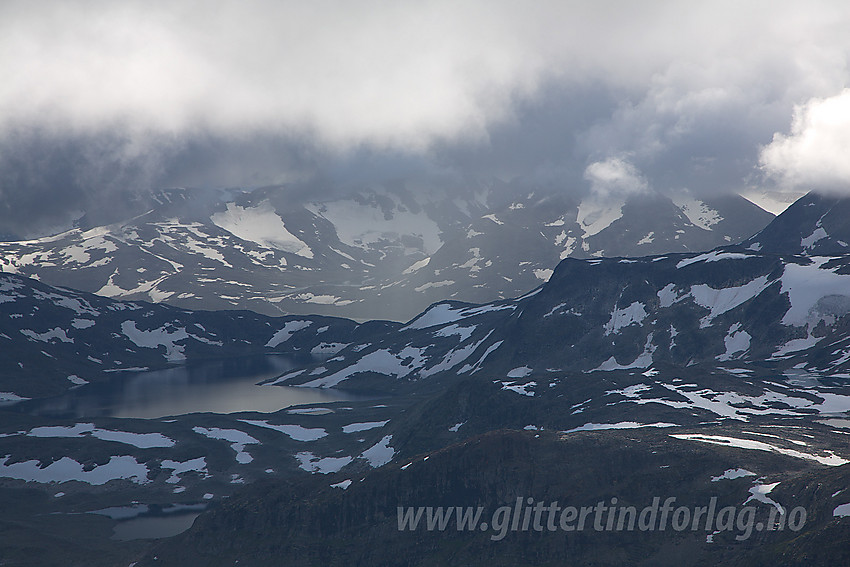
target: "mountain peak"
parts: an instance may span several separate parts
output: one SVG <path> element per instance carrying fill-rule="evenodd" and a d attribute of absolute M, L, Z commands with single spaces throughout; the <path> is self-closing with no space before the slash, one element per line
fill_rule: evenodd
<path fill-rule="evenodd" d="M 850 252 L 850 198 L 829 196 L 811 192 L 796 201 L 760 232 L 742 243 L 742 247 L 757 251 L 769 253 L 815 255 L 842 255 Z"/>

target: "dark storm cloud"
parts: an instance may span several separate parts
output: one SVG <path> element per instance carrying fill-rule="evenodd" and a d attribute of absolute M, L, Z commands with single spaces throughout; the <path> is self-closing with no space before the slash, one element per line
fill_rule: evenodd
<path fill-rule="evenodd" d="M 841 2 L 596 2 L 431 1 L 411 3 L 315 1 L 140 2 L 7 0 L 0 5 L 0 215 L 19 232 L 26 226 L 60 224 L 97 203 L 164 185 L 257 185 L 289 182 L 315 197 L 319 190 L 415 177 L 439 180 L 485 176 L 541 178 L 584 192 L 593 185 L 587 169 L 619 163 L 656 190 L 733 191 L 756 185 L 795 187 L 824 180 L 811 172 L 822 166 L 807 153 L 809 134 L 815 133 L 828 155 L 846 155 L 845 135 L 817 126 L 840 105 L 818 103 L 838 96 L 849 82 L 850 8 Z M 838 164 L 831 164 L 829 185 L 838 186 L 850 177 Z"/>

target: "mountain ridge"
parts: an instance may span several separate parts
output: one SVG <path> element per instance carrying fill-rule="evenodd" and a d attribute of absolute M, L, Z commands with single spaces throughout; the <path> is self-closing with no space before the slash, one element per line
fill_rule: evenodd
<path fill-rule="evenodd" d="M 190 309 L 248 309 L 268 315 L 317 313 L 365 320 L 378 318 L 404 321 L 441 299 L 481 302 L 517 296 L 545 281 L 558 261 L 565 257 L 630 256 L 673 251 L 699 251 L 746 238 L 773 217 L 740 197 L 723 197 L 712 200 L 680 199 L 678 205 L 665 196 L 648 194 L 601 203 L 592 198 L 581 199 L 555 189 L 493 182 L 460 193 L 462 198 L 447 192 L 425 195 L 403 186 L 363 190 L 350 196 L 292 207 L 285 187 L 262 188 L 243 193 L 227 191 L 211 195 L 202 191 L 176 190 L 166 191 L 136 217 L 108 225 L 83 228 L 36 240 L 0 243 L 0 270 L 35 277 L 47 282 L 117 298 L 163 302 Z"/>

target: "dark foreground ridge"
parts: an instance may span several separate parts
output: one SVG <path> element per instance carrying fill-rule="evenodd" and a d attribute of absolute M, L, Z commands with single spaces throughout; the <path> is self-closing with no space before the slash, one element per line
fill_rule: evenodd
<path fill-rule="evenodd" d="M 199 519 L 193 529 L 156 549 L 141 565 L 275 565 L 330 566 L 365 565 L 386 566 L 465 565 L 643 565 L 647 566 L 748 565 L 838 565 L 850 561 L 846 538 L 847 522 L 833 517 L 832 493 L 844 490 L 850 477 L 850 465 L 829 469 L 772 453 L 738 451 L 680 440 L 652 431 L 573 433 L 494 431 L 432 453 L 397 462 L 351 483 L 345 490 L 308 481 L 254 484 Z M 660 515 L 619 522 L 619 510 L 633 506 L 639 513 L 652 505 L 655 497 L 691 512 L 710 505 L 713 497 L 718 511 L 731 506 L 740 514 L 746 501 L 754 513 L 730 525 L 725 517 L 709 522 L 707 511 L 696 525 L 670 512 L 663 524 Z M 752 488 L 777 482 L 769 498 L 805 508 L 805 524 L 798 509 L 793 526 L 765 530 L 772 507 L 752 501 Z M 449 516 L 444 529 L 428 529 L 428 509 L 482 508 L 478 521 Z M 618 510 L 609 528 L 610 510 L 593 511 L 582 523 L 574 516 L 563 521 L 561 509 L 550 513 L 552 502 L 562 508 L 595 508 L 601 502 Z M 427 508 L 413 530 L 411 514 L 400 529 L 399 507 L 406 511 Z M 725 471 L 748 470 L 744 477 L 719 479 Z M 547 507 L 535 517 L 533 508 L 538 502 Z"/>

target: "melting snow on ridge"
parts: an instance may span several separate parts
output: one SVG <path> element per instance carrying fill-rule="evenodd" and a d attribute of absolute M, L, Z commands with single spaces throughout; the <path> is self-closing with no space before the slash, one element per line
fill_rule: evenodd
<path fill-rule="evenodd" d="M 434 332 L 435 336 L 447 337 L 455 335 L 460 337 L 459 341 L 464 342 L 470 337 L 477 327 L 474 325 L 463 327 L 456 324 L 453 324 L 442 328 Z"/>
<path fill-rule="evenodd" d="M 244 240 L 251 241 L 268 248 L 275 248 L 301 256 L 309 259 L 313 258 L 313 253 L 309 246 L 287 230 L 283 221 L 270 205 L 269 201 L 265 200 L 257 206 L 252 208 L 244 208 L 233 203 L 227 203 L 227 211 L 214 214 L 211 218 L 212 222 L 221 228 Z"/>
<path fill-rule="evenodd" d="M 422 329 L 434 326 L 448 324 L 462 319 L 464 316 L 461 309 L 453 309 L 451 305 L 446 303 L 441 303 L 433 306 L 424 313 L 407 325 L 404 329 Z"/>
<path fill-rule="evenodd" d="M 409 235 L 421 238 L 423 243 L 422 253 L 431 254 L 442 245 L 440 228 L 437 223 L 424 214 L 417 214 L 397 207 L 389 212 L 380 207 L 360 203 L 351 198 L 351 200 L 316 203 L 307 206 L 308 210 L 328 220 L 333 224 L 340 241 L 348 245 L 365 248 L 383 239 L 400 237 Z"/>
<path fill-rule="evenodd" d="M 706 230 L 712 230 L 711 227 L 723 220 L 718 211 L 710 207 L 705 203 L 696 199 L 686 197 L 682 195 L 675 195 L 670 197 L 676 206 L 680 208 L 682 211 L 694 225 Z"/>
<path fill-rule="evenodd" d="M 649 388 L 642 385 L 632 386 L 623 390 L 613 390 L 605 393 L 617 393 L 627 397 L 621 401 L 640 404 L 653 403 L 668 405 L 675 408 L 700 408 L 720 416 L 748 422 L 748 415 L 795 415 L 816 411 L 822 414 L 839 413 L 850 411 L 850 396 L 809 389 L 798 389 L 795 393 L 808 395 L 823 400 L 818 402 L 808 398 L 792 396 L 766 389 L 760 396 L 749 396 L 734 392 L 717 392 L 707 388 L 700 388 L 692 384 L 659 384 L 663 387 L 684 397 L 687 401 L 682 401 L 651 397 L 642 398 L 641 393 Z M 778 404 L 784 404 L 787 408 L 774 407 Z"/>
<path fill-rule="evenodd" d="M 778 447 L 759 441 L 721 436 L 697 434 L 672 434 L 669 436 L 679 439 L 696 441 L 713 444 L 738 448 L 778 453 L 792 457 L 797 458 L 815 461 L 828 466 L 839 466 L 850 462 L 848 460 L 836 455 L 830 451 L 826 451 L 829 456 L 814 455 L 795 450 Z"/>
<path fill-rule="evenodd" d="M 677 263 L 676 267 L 681 268 L 697 262 L 714 262 L 722 260 L 735 259 L 746 259 L 750 256 L 740 253 L 734 253 L 713 251 L 707 253 L 701 254 L 694 257 L 682 260 Z"/>

